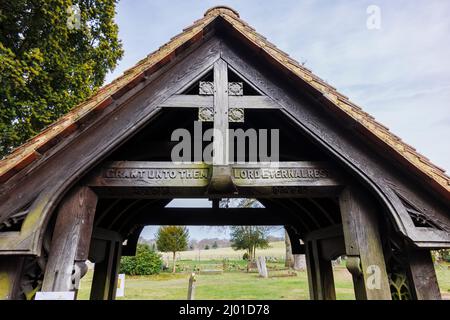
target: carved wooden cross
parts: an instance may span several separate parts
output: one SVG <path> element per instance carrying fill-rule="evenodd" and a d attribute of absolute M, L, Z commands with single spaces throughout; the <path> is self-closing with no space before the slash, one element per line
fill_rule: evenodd
<path fill-rule="evenodd" d="M 211 178 L 211 189 L 225 191 L 223 192 L 232 190 L 234 186 L 231 180 L 231 170 L 228 157 L 229 152 L 228 135 L 228 126 L 229 122 L 244 122 L 244 109 L 280 109 L 279 105 L 267 96 L 263 95 L 245 96 L 243 91 L 244 86 L 244 82 L 228 82 L 228 65 L 222 58 L 214 63 L 214 82 L 201 81 L 199 84 L 199 95 L 174 95 L 163 103 L 160 107 L 177 107 L 198 108 L 199 121 L 213 121 L 215 130 L 213 144 L 214 155 L 213 160 L 213 174 Z"/>

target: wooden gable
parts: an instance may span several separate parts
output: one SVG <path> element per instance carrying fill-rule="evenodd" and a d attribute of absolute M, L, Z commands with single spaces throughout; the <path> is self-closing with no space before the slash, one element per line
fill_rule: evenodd
<path fill-rule="evenodd" d="M 450 205 L 449 179 L 443 171 L 433 165 L 342 95 L 258 34 L 231 9 L 220 7 L 208 11 L 205 16 L 109 85 L 103 88 L 89 100 L 76 108 L 53 125 L 17 149 L 0 163 L 0 224 L 9 225 L 22 221 L 19 230 L 0 232 L 0 254 L 40 254 L 45 229 L 53 212 L 65 194 L 79 181 L 83 179 L 113 153 L 144 129 L 158 121 L 163 111 L 174 107 L 193 108 L 192 101 L 180 94 L 218 64 L 230 69 L 261 93 L 260 98 L 248 98 L 247 104 L 277 111 L 351 178 L 365 187 L 387 213 L 399 232 L 419 246 L 430 247 L 450 246 L 450 218 L 448 212 Z M 196 102 L 199 108 L 210 100 L 204 97 Z"/>

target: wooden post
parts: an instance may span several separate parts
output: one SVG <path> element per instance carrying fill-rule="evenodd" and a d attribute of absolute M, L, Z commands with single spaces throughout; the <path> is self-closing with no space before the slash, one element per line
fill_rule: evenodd
<path fill-rule="evenodd" d="M 213 144 L 214 153 L 213 162 L 214 165 L 224 166 L 228 165 L 228 107 L 229 103 L 228 88 L 228 67 L 225 61 L 220 58 L 214 65 L 214 127 L 215 133 Z M 216 137 L 217 133 L 220 137 Z"/>
<path fill-rule="evenodd" d="M 196 277 L 195 273 L 192 273 L 189 279 L 188 292 L 187 300 L 195 300 L 195 287 Z"/>
<path fill-rule="evenodd" d="M 21 280 L 24 261 L 25 258 L 20 256 L 0 256 L 0 300 L 14 300 L 19 299 L 20 287 Z"/>
<path fill-rule="evenodd" d="M 310 297 L 311 300 L 335 300 L 336 298 L 332 266 L 331 261 L 324 259 L 322 255 L 319 240 L 306 241 L 306 259 Z"/>
<path fill-rule="evenodd" d="M 371 200 L 361 189 L 354 187 L 347 187 L 342 193 L 340 197 L 340 205 L 344 234 L 346 254 L 348 258 L 347 263 L 347 267 L 352 274 L 354 282 L 355 295 L 358 300 L 391 300 L 391 296 L 390 289 L 380 237 L 378 229 L 378 222 L 375 210 L 376 206 Z"/>
<path fill-rule="evenodd" d="M 207 192 L 211 194 L 220 193 L 236 193 L 236 188 L 231 178 L 231 169 L 229 166 L 229 143 L 228 120 L 229 95 L 228 90 L 228 65 L 224 60 L 220 59 L 214 64 L 214 128 L 213 151 L 213 163 L 212 174 Z"/>
<path fill-rule="evenodd" d="M 89 187 L 77 187 L 69 192 L 60 205 L 51 243 L 50 252 L 42 286 L 42 291 L 46 292 L 53 291 L 72 291 L 76 289 L 77 285 L 72 283 L 72 275 L 74 271 L 75 262 L 86 260 L 89 249 L 97 200 L 96 194 Z"/>
<path fill-rule="evenodd" d="M 408 254 L 409 266 L 408 275 L 410 280 L 409 282 L 411 287 L 410 290 L 416 299 L 421 300 L 440 300 L 442 299 L 430 251 L 425 249 L 420 249 L 412 247 L 408 247 Z"/>
<path fill-rule="evenodd" d="M 90 299 L 93 300 L 114 300 L 117 287 L 117 281 L 120 264 L 122 242 L 118 241 L 112 240 L 99 240 L 102 241 L 107 241 L 106 246 L 104 246 L 104 257 L 102 260 L 95 263 L 94 274 L 92 284 Z"/>
<path fill-rule="evenodd" d="M 113 264 L 111 272 L 111 278 L 110 290 L 108 294 L 108 299 L 111 300 L 115 300 L 116 296 L 118 280 L 118 276 L 120 267 L 120 263 L 122 250 L 122 242 L 116 242 L 113 260 Z"/>

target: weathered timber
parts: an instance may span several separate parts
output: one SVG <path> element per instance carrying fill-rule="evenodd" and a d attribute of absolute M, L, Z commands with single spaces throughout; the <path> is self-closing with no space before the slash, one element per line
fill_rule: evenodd
<path fill-rule="evenodd" d="M 133 224 L 154 225 L 281 225 L 287 222 L 294 223 L 293 219 L 285 214 L 279 213 L 263 208 L 231 208 L 227 209 L 223 208 L 218 209 L 210 208 L 163 208 L 151 210 L 151 214 L 144 212 L 140 215 L 135 217 L 132 222 Z"/>
<path fill-rule="evenodd" d="M 115 257 L 114 255 L 116 248 L 117 241 L 100 240 L 105 244 L 101 246 L 104 250 L 104 256 L 103 260 L 96 262 L 95 265 L 90 296 L 90 300 L 108 300 L 110 296 L 112 281 L 114 270 L 114 263 Z"/>
<path fill-rule="evenodd" d="M 125 95 L 101 112 L 92 124 L 84 127 L 69 137 L 30 167 L 24 173 L 20 173 L 3 185 L 0 200 L 0 210 L 2 217 L 16 212 L 22 205 L 35 199 L 30 208 L 30 212 L 23 224 L 22 231 L 0 239 L 0 254 L 7 254 L 19 251 L 23 254 L 39 254 L 42 246 L 42 234 L 38 228 L 46 224 L 52 210 L 60 199 L 61 195 L 73 185 L 76 181 L 108 154 L 145 126 L 160 110 L 157 106 L 172 95 L 185 85 L 190 83 L 206 70 L 211 68 L 213 64 L 220 56 L 220 42 L 216 39 L 210 39 L 197 48 L 196 55 L 191 55 L 192 51 L 178 58 L 163 68 L 161 72 L 140 84 L 133 93 L 133 99 Z M 12 195 L 21 201 L 11 201 Z M 26 184 L 19 182 L 26 177 Z"/>
<path fill-rule="evenodd" d="M 228 165 L 229 157 L 229 142 L 228 119 L 228 108 L 229 104 L 228 85 L 228 65 L 221 59 L 214 64 L 214 126 L 213 149 L 213 164 L 212 173 L 208 189 L 208 194 L 227 193 L 233 194 L 237 192 L 236 188 L 232 181 L 230 173 L 231 169 Z"/>
<path fill-rule="evenodd" d="M 311 300 L 335 300 L 336 298 L 332 266 L 331 261 L 323 259 L 320 249 L 319 240 L 306 241 L 306 259 L 310 297 Z"/>
<path fill-rule="evenodd" d="M 214 96 L 196 95 L 174 95 L 158 106 L 164 108 L 213 108 L 214 104 Z M 267 96 L 229 96 L 229 109 L 280 109 L 280 105 L 275 102 Z"/>
<path fill-rule="evenodd" d="M 214 152 L 213 161 L 213 165 L 224 166 L 228 165 L 228 108 L 229 104 L 228 85 L 228 67 L 225 61 L 221 59 L 214 64 L 214 137 L 213 148 Z M 214 171 L 213 176 L 214 178 Z"/>
<path fill-rule="evenodd" d="M 88 254 L 90 243 L 97 200 L 96 194 L 89 187 L 78 187 L 69 192 L 60 205 L 52 238 L 49 257 L 46 267 L 42 290 L 46 292 L 51 291 L 70 291 L 74 289 L 71 277 L 72 277 L 75 262 L 80 261 L 84 261 L 88 258 Z"/>
<path fill-rule="evenodd" d="M 204 187 L 208 185 L 212 172 L 212 167 L 204 163 L 192 164 L 177 164 L 169 162 L 120 161 L 106 164 L 96 173 L 92 173 L 86 184 L 93 187 Z M 300 187 L 337 187 L 343 185 L 343 180 L 337 170 L 331 168 L 327 163 L 302 161 L 304 162 L 280 162 L 276 167 L 266 163 L 246 164 L 232 164 L 229 171 L 222 173 L 232 180 L 237 187 L 293 186 Z"/>
<path fill-rule="evenodd" d="M 305 249 L 303 244 L 301 244 L 300 237 L 296 232 L 294 228 L 290 226 L 285 226 L 285 237 L 287 237 L 291 247 L 291 251 L 293 255 L 298 254 L 303 254 L 305 253 Z"/>
<path fill-rule="evenodd" d="M 434 264 L 429 250 L 415 248 L 410 246 L 408 249 L 408 273 L 410 286 L 410 290 L 417 300 L 440 300 L 442 299 L 436 275 Z"/>
<path fill-rule="evenodd" d="M 329 227 L 323 228 L 316 230 L 310 232 L 305 235 L 305 240 L 320 240 L 329 238 L 333 238 L 341 236 L 343 236 L 343 228 L 342 224 L 338 224 Z"/>
<path fill-rule="evenodd" d="M 270 98 L 282 106 L 282 111 L 286 116 L 292 122 L 326 152 L 349 170 L 362 181 L 369 186 L 393 218 L 400 232 L 401 232 L 419 245 L 425 247 L 441 247 L 450 245 L 450 236 L 448 232 L 437 230 L 422 230 L 415 227 L 399 198 L 392 190 L 392 185 L 409 191 L 408 199 L 418 203 L 437 219 L 450 227 L 450 220 L 442 203 L 419 186 L 424 182 L 402 174 L 403 171 L 398 169 L 398 162 L 384 159 L 385 154 L 367 148 L 367 140 L 360 137 L 349 131 L 347 127 L 333 117 L 327 116 L 325 110 L 330 110 L 320 105 L 324 100 L 317 102 L 318 97 L 312 97 L 306 91 L 294 90 L 291 82 L 283 81 L 285 77 L 271 68 L 264 59 L 254 59 L 254 53 L 245 49 L 248 44 L 234 38 L 224 40 L 221 57 L 251 84 L 259 88 Z M 235 41 L 242 45 L 237 46 Z"/>
<path fill-rule="evenodd" d="M 354 279 L 355 294 L 357 299 L 382 300 L 390 300 L 391 296 L 389 282 L 386 269 L 381 240 L 379 233 L 377 213 L 375 211 L 376 206 L 368 195 L 360 188 L 352 186 L 345 188 L 340 197 L 340 204 L 345 243 L 346 252 L 349 262 L 347 266 L 352 274 Z"/>
<path fill-rule="evenodd" d="M 20 287 L 23 268 L 25 258 L 20 256 L 0 256 L 0 300 L 13 300 L 20 299 L 19 294 L 21 289 Z"/>

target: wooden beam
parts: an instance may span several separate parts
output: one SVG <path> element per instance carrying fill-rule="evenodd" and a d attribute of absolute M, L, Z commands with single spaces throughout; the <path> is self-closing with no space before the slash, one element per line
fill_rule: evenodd
<path fill-rule="evenodd" d="M 342 224 L 338 224 L 331 226 L 316 230 L 310 232 L 305 235 L 305 240 L 318 240 L 338 237 L 343 235 L 343 228 Z"/>
<path fill-rule="evenodd" d="M 321 253 L 320 245 L 318 240 L 306 241 L 306 255 L 308 279 L 310 292 L 310 300 L 335 300 L 336 298 L 332 265 L 330 260 L 324 259 Z"/>
<path fill-rule="evenodd" d="M 114 241 L 121 241 L 122 238 L 121 237 L 119 233 L 109 230 L 101 228 L 96 227 L 93 231 L 92 236 L 93 239 L 103 240 Z"/>
<path fill-rule="evenodd" d="M 286 225 L 285 228 L 287 234 L 289 238 L 291 245 L 291 250 L 293 255 L 298 254 L 305 254 L 305 247 L 300 241 L 300 237 L 301 236 L 296 233 L 295 229 L 290 226 Z"/>
<path fill-rule="evenodd" d="M 235 208 L 231 209 L 197 208 L 162 208 L 158 210 L 151 210 L 151 214 L 147 212 L 141 214 L 132 221 L 133 224 L 152 225 L 256 225 L 283 225 L 287 223 L 293 223 L 292 218 L 268 209 L 260 208 Z"/>
<path fill-rule="evenodd" d="M 94 173 L 86 183 L 92 187 L 207 187 L 211 169 L 211 167 L 203 163 L 197 164 L 182 164 L 178 165 L 171 162 L 155 162 L 133 161 L 120 161 L 107 164 L 99 171 Z"/>
<path fill-rule="evenodd" d="M 0 300 L 13 300 L 20 299 L 19 295 L 20 291 L 20 287 L 25 257 L 19 256 L 0 256 Z"/>
<path fill-rule="evenodd" d="M 104 156 L 116 149 L 149 124 L 161 110 L 158 105 L 166 99 L 199 77 L 206 70 L 210 70 L 213 64 L 220 56 L 220 39 L 214 38 L 209 40 L 205 39 L 191 49 L 198 48 L 195 55 L 189 54 L 190 50 L 176 57 L 171 57 L 162 68 L 149 76 L 148 80 L 141 83 L 117 100 L 109 107 L 103 110 L 91 122 L 79 126 L 77 131 L 66 138 L 40 158 L 33 170 L 24 170 L 0 187 L 0 220 L 18 212 L 26 203 L 31 203 L 30 214 L 24 222 L 22 232 L 15 232 L 0 238 L 0 255 L 14 253 L 41 255 L 43 233 L 40 227 L 48 221 L 50 213 L 66 191 L 67 186 L 72 184 L 94 167 Z M 26 183 L 16 183 L 23 180 L 26 172 Z"/>
<path fill-rule="evenodd" d="M 280 105 L 270 98 L 266 96 L 229 96 L 229 108 L 257 109 L 281 109 Z"/>
<path fill-rule="evenodd" d="M 97 199 L 96 195 L 89 187 L 76 187 L 65 197 L 60 205 L 52 239 L 49 256 L 42 287 L 42 291 L 69 291 L 73 290 L 71 278 L 74 268 L 75 261 L 85 261 L 88 257 L 89 250 Z"/>
<path fill-rule="evenodd" d="M 224 166 L 228 165 L 228 108 L 229 104 L 228 85 L 228 67 L 225 61 L 220 58 L 214 65 L 214 137 L 213 146 L 214 152 L 213 161 L 213 165 Z"/>
<path fill-rule="evenodd" d="M 115 243 L 114 251 L 113 256 L 113 264 L 111 270 L 110 282 L 108 294 L 108 300 L 115 300 L 116 296 L 117 287 L 118 279 L 118 275 L 120 267 L 120 262 L 122 254 L 122 242 L 120 241 Z"/>
<path fill-rule="evenodd" d="M 159 107 L 166 108 L 212 108 L 214 103 L 214 96 L 198 95 L 177 95 L 172 96 L 159 105 Z"/>
<path fill-rule="evenodd" d="M 114 275 L 114 271 L 116 246 L 119 242 L 114 241 L 102 240 L 107 243 L 104 247 L 104 259 L 95 263 L 94 272 L 90 297 L 91 300 L 106 300 L 110 299 L 111 286 L 113 283 L 112 279 Z"/>
<path fill-rule="evenodd" d="M 340 205 L 344 235 L 346 252 L 348 259 L 347 267 L 353 276 L 355 289 L 356 298 L 360 300 L 391 300 L 391 296 L 389 282 L 386 269 L 381 240 L 379 235 L 377 214 L 375 211 L 376 205 L 364 191 L 358 187 L 347 187 L 342 193 L 340 197 Z"/>
<path fill-rule="evenodd" d="M 228 118 L 229 109 L 228 76 L 228 65 L 224 60 L 220 59 L 214 64 L 214 126 L 213 149 L 213 157 L 212 161 L 213 165 L 212 172 L 208 188 L 208 194 L 214 195 L 220 193 L 237 193 L 236 188 L 231 178 L 231 170 L 229 166 L 229 141 Z"/>
<path fill-rule="evenodd" d="M 237 46 L 225 39 L 222 49 L 221 57 L 248 82 L 253 84 L 282 106 L 282 113 L 296 125 L 321 147 L 355 174 L 370 188 L 377 193 L 381 203 L 388 211 L 400 232 L 420 246 L 435 248 L 446 246 L 450 243 L 448 233 L 428 230 L 419 231 L 412 222 L 410 217 L 401 202 L 392 190 L 392 186 L 409 191 L 407 198 L 419 203 L 421 208 L 425 208 L 439 220 L 445 223 L 449 222 L 448 212 L 449 202 L 445 204 L 430 196 L 428 189 L 421 188 L 427 179 L 421 178 L 417 179 L 398 170 L 398 161 L 391 157 L 387 157 L 385 152 L 363 148 L 364 140 L 359 139 L 355 134 L 334 117 L 326 116 L 325 108 L 320 108 L 318 104 L 312 104 L 300 90 L 296 90 L 289 82 L 274 71 L 265 59 L 255 59 L 254 51 L 245 51 L 243 46 Z M 329 111 L 339 111 L 332 108 Z M 449 200 L 448 193 L 444 194 Z M 334 112 L 336 116 L 340 112 Z"/>
<path fill-rule="evenodd" d="M 161 104 L 158 106 L 164 108 L 212 108 L 214 104 L 214 96 L 196 95 L 173 95 Z M 268 97 L 266 96 L 228 96 L 230 109 L 236 108 L 251 109 L 281 109 L 280 105 Z"/>
<path fill-rule="evenodd" d="M 436 275 L 434 264 L 429 250 L 410 247 L 408 249 L 408 273 L 410 281 L 409 282 L 411 286 L 410 290 L 417 300 L 440 300 L 442 299 Z"/>
<path fill-rule="evenodd" d="M 92 173 L 86 184 L 92 187 L 194 187 L 202 188 L 208 186 L 213 169 L 205 163 L 191 164 L 177 164 L 170 162 L 121 161 L 106 164 L 97 172 Z M 225 172 L 237 187 L 295 186 L 310 187 L 337 187 L 343 185 L 343 180 L 337 171 L 324 162 L 316 162 L 301 161 L 297 162 L 280 162 L 278 168 L 270 165 L 261 163 L 253 164 L 236 164 L 226 167 L 231 169 Z"/>
<path fill-rule="evenodd" d="M 299 161 L 297 162 L 280 162 L 276 167 L 269 165 L 260 163 L 250 164 L 236 164 L 232 165 L 232 170 L 233 180 L 236 185 L 241 187 L 248 186 L 307 186 L 333 187 L 342 185 L 343 181 L 336 169 L 333 169 L 327 162 L 319 162 Z"/>

